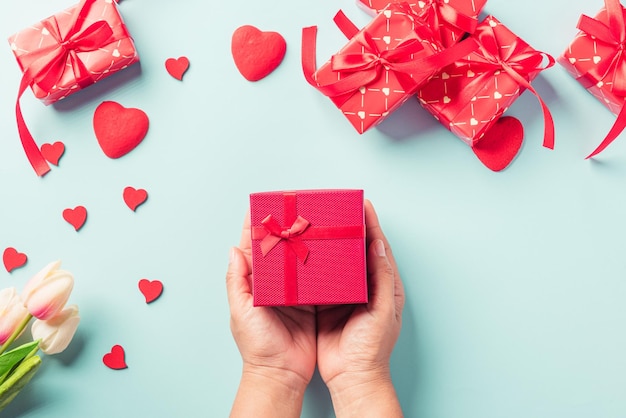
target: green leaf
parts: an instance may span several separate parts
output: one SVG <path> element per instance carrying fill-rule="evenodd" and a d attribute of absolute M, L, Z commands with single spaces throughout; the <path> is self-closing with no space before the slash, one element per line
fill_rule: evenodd
<path fill-rule="evenodd" d="M 31 379 L 35 375 L 41 364 L 41 358 L 36 355 L 23 360 L 19 365 L 3 384 L 0 385 L 0 411 L 2 411 L 17 395 L 20 391 Z"/>
<path fill-rule="evenodd" d="M 0 357 L 0 377 L 4 376 L 29 355 L 38 345 L 40 341 L 32 341 L 34 342 L 27 343 L 12 350 L 4 353 Z"/>

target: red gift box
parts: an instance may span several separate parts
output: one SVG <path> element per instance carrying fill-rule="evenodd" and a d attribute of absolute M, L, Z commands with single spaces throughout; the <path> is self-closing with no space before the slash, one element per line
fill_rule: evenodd
<path fill-rule="evenodd" d="M 532 48 L 493 16 L 489 16 L 477 26 L 476 33 L 470 36 L 479 42 L 481 48 L 462 59 L 446 67 L 418 90 L 418 97 L 422 105 L 429 111 L 447 128 L 469 145 L 474 145 L 520 95 L 526 89 L 532 91 L 540 101 L 545 118 L 544 147 L 553 148 L 554 135 L 552 118 L 547 107 L 529 83 L 543 70 L 555 64 L 553 58 Z M 548 57 L 548 65 L 541 67 L 544 57 Z"/>
<path fill-rule="evenodd" d="M 252 291 L 255 306 L 308 305 L 366 303 L 368 299 L 366 272 L 364 207 L 363 190 L 302 190 L 304 191 L 254 193 L 250 195 L 252 252 Z"/>
<path fill-rule="evenodd" d="M 415 17 L 406 3 L 392 3 L 360 31 L 340 13 L 334 19 L 350 40 L 341 50 L 317 70 L 315 62 L 315 27 L 303 28 L 302 64 L 305 77 L 311 85 L 330 98 L 360 133 L 378 124 L 416 92 L 417 88 L 442 67 L 474 49 L 475 43 L 462 42 L 446 50 L 437 42 L 433 33 L 424 22 Z"/>
<path fill-rule="evenodd" d="M 138 61 L 138 57 L 134 44 L 118 11 L 114 0 L 82 0 L 78 5 L 56 14 L 17 33 L 9 38 L 9 43 L 23 74 L 18 96 L 17 117 L 19 133 L 29 160 L 39 175 L 45 174 L 49 169 L 25 124 L 19 106 L 19 99 L 26 89 L 30 86 L 35 96 L 48 105 L 64 98 Z"/>
<path fill-rule="evenodd" d="M 414 13 L 422 19 L 426 21 L 431 28 L 436 28 L 443 46 L 448 47 L 461 40 L 465 34 L 474 32 L 478 22 L 478 17 L 487 0 L 426 0 L 422 1 L 412 1 L 408 3 Z M 357 0 L 357 4 L 367 12 L 374 15 L 383 10 L 390 2 L 389 0 Z M 395 3 L 401 0 L 394 0 Z"/>
<path fill-rule="evenodd" d="M 613 113 L 618 116 L 616 123 L 602 143 L 587 158 L 594 156 L 604 150 L 622 131 L 626 125 L 626 112 L 623 112 L 626 95 L 626 65 L 623 46 L 626 41 L 626 11 L 617 0 L 605 0 L 605 7 L 593 18 L 582 15 L 578 24 L 580 31 L 565 51 L 557 60 L 568 72 L 605 106 Z"/>

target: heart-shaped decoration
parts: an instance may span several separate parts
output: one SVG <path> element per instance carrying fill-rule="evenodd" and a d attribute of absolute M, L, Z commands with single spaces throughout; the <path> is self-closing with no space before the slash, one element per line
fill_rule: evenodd
<path fill-rule="evenodd" d="M 387 87 L 383 87 L 381 90 L 385 96 L 389 96 L 390 94 L 390 89 Z"/>
<path fill-rule="evenodd" d="M 145 112 L 139 109 L 133 108 L 126 108 L 116 102 L 110 101 L 105 101 L 96 108 L 93 118 L 93 125 L 96 137 L 100 146 L 105 154 L 110 158 L 120 158 L 131 151 L 142 142 L 147 133 L 149 125 L 149 119 Z"/>
<path fill-rule="evenodd" d="M 511 163 L 518 153 L 522 145 L 524 133 L 523 126 L 517 118 L 506 116 L 497 120 L 490 128 L 481 139 L 472 146 L 472 150 L 479 159 L 485 166 L 494 171 L 501 171 Z"/>
<path fill-rule="evenodd" d="M 479 124 L 478 120 L 474 119 L 476 118 L 471 118 L 470 121 L 470 125 L 473 126 L 477 126 Z"/>
<path fill-rule="evenodd" d="M 418 5 L 420 9 L 423 9 L 425 6 L 425 2 L 420 0 L 419 2 L 418 0 Z"/>
<path fill-rule="evenodd" d="M 129 186 L 124 189 L 123 193 L 123 197 L 124 201 L 129 208 L 133 211 L 135 211 L 137 207 L 144 203 L 147 199 L 148 195 L 146 190 L 142 189 L 136 189 L 133 187 Z"/>
<path fill-rule="evenodd" d="M 593 59 L 594 64 L 598 64 L 601 60 L 602 58 L 599 56 L 594 56 Z"/>
<path fill-rule="evenodd" d="M 495 27 L 499 24 L 494 20 L 489 20 L 489 24 L 491 27 Z"/>
<path fill-rule="evenodd" d="M 493 96 L 494 98 L 494 99 L 498 100 L 502 98 L 503 97 L 501 93 L 497 91 L 495 91 Z"/>
<path fill-rule="evenodd" d="M 151 281 L 147 279 L 141 279 L 138 283 L 139 290 L 143 295 L 145 299 L 146 303 L 150 303 L 160 297 L 163 291 L 163 285 L 161 281 L 155 280 Z"/>
<path fill-rule="evenodd" d="M 441 73 L 441 78 L 444 80 L 446 80 L 450 78 L 450 75 L 448 73 L 444 72 Z"/>
<path fill-rule="evenodd" d="M 173 77 L 178 80 L 182 81 L 183 76 L 189 67 L 189 62 L 188 57 L 182 56 L 176 59 L 172 58 L 168 58 L 165 62 L 165 66 L 168 73 Z"/>
<path fill-rule="evenodd" d="M 472 70 L 468 70 L 466 75 L 467 75 L 468 78 L 471 78 L 475 76 L 475 74 Z"/>
<path fill-rule="evenodd" d="M 390 18 L 392 14 L 391 10 L 384 10 L 383 12 L 384 16 L 388 19 Z"/>
<path fill-rule="evenodd" d="M 576 59 L 576 58 L 571 57 L 570 59 L 569 57 L 569 61 L 571 64 L 575 64 L 577 60 Z"/>
<path fill-rule="evenodd" d="M 116 58 L 119 58 L 121 56 L 120 52 L 117 48 L 112 51 L 112 56 Z"/>
<path fill-rule="evenodd" d="M 15 269 L 21 267 L 26 264 L 27 260 L 27 255 L 23 253 L 19 252 L 13 247 L 7 247 L 3 253 L 3 262 L 6 270 L 10 273 Z"/>
<path fill-rule="evenodd" d="M 363 111 L 358 111 L 357 114 L 360 119 L 364 120 L 366 116 L 366 113 Z"/>
<path fill-rule="evenodd" d="M 449 104 L 451 101 L 450 97 L 446 96 L 444 96 L 443 99 L 443 103 L 445 104 Z"/>
<path fill-rule="evenodd" d="M 283 60 L 286 50 L 286 43 L 284 38 L 278 32 L 262 31 L 255 27 L 250 25 L 245 25 L 236 29 L 232 35 L 231 44 L 231 51 L 236 67 L 246 80 L 251 81 L 257 81 L 265 77 L 277 68 Z"/>
<path fill-rule="evenodd" d="M 41 146 L 41 152 L 44 158 L 53 165 L 58 166 L 59 161 L 65 151 L 65 147 L 63 142 L 57 141 L 52 144 L 46 143 Z"/>
<path fill-rule="evenodd" d="M 391 36 L 386 36 L 388 35 L 382 37 L 382 38 L 385 43 L 385 44 L 389 45 L 391 42 Z"/>
<path fill-rule="evenodd" d="M 111 349 L 111 351 L 103 356 L 103 363 L 108 367 L 114 370 L 124 369 L 128 367 L 125 361 L 125 352 L 122 346 L 118 345 L 114 345 Z"/>
<path fill-rule="evenodd" d="M 85 207 L 79 205 L 72 209 L 70 208 L 65 209 L 62 214 L 63 218 L 74 227 L 77 232 L 84 224 L 86 220 L 87 216 L 87 211 Z"/>

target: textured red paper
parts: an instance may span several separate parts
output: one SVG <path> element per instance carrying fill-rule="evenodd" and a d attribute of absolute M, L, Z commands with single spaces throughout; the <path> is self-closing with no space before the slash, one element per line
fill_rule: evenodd
<path fill-rule="evenodd" d="M 286 42 L 282 35 L 277 32 L 269 31 L 262 31 L 255 27 L 250 25 L 245 25 L 236 29 L 232 35 L 231 44 L 231 52 L 236 66 L 240 73 L 249 81 L 257 81 L 262 79 L 275 70 L 281 64 L 286 52 Z"/>
<path fill-rule="evenodd" d="M 61 158 L 65 151 L 65 147 L 64 143 L 60 141 L 57 141 L 52 144 L 46 143 L 41 146 L 41 152 L 44 158 L 53 165 L 58 166 L 60 158 Z"/>
<path fill-rule="evenodd" d="M 147 279 L 141 279 L 138 283 L 139 290 L 144 296 L 146 304 L 152 302 L 161 296 L 163 289 L 163 285 L 161 281 L 155 280 L 151 281 Z"/>
<path fill-rule="evenodd" d="M 123 193 L 123 197 L 124 201 L 129 208 L 133 211 L 135 211 L 137 207 L 144 203 L 148 197 L 147 191 L 144 189 L 136 189 L 131 186 L 129 186 L 124 189 Z"/>
<path fill-rule="evenodd" d="M 184 73 L 186 72 L 189 67 L 189 61 L 187 57 L 182 56 L 176 59 L 172 58 L 168 58 L 165 62 L 165 66 L 168 73 L 173 77 L 181 81 L 182 81 Z"/>
<path fill-rule="evenodd" d="M 42 88 L 36 84 L 31 85 L 34 95 L 46 104 L 51 104 L 80 90 L 83 84 L 87 85 L 101 80 L 118 71 L 126 68 L 130 65 L 137 62 L 139 58 L 132 40 L 114 2 L 110 0 L 98 0 L 92 5 L 86 18 L 81 26 L 85 28 L 98 21 L 105 20 L 113 31 L 114 41 L 101 46 L 97 50 L 88 52 L 76 52 L 77 57 L 85 64 L 91 76 L 91 80 L 76 80 L 68 59 L 68 66 L 59 80 L 48 90 Z M 41 52 L 54 47 L 58 43 L 44 27 L 41 21 L 9 37 L 9 43 L 23 73 L 36 61 L 41 57 Z M 45 19 L 53 25 L 57 24 L 62 34 L 69 29 L 71 17 L 77 6 L 73 7 Z"/>
<path fill-rule="evenodd" d="M 358 131 L 362 133 L 381 122 L 392 112 L 401 105 L 415 92 L 419 85 L 426 81 L 434 72 L 424 72 L 417 74 L 399 74 L 387 68 L 382 68 L 380 76 L 370 83 L 361 87 L 357 91 L 330 98 Z M 443 48 L 433 43 L 433 33 L 422 22 L 417 20 L 411 12 L 401 4 L 391 4 L 388 8 L 378 15 L 360 31 L 370 35 L 380 51 L 390 51 L 394 49 L 409 36 L 414 35 L 418 28 L 420 41 L 424 49 L 418 53 L 414 54 L 413 58 L 417 59 L 433 55 Z M 313 73 L 313 78 L 320 86 L 348 77 L 351 73 L 346 71 L 333 71 L 331 61 L 329 60 Z M 353 38 L 337 54 L 363 54 L 363 46 Z"/>
<path fill-rule="evenodd" d="M 94 131 L 99 144 L 105 154 L 110 158 L 116 159 L 121 157 L 131 151 L 142 142 L 148 131 L 149 125 L 149 120 L 147 114 L 140 109 L 132 108 L 126 108 L 118 103 L 111 101 L 105 101 L 98 106 L 94 112 L 93 121 Z"/>
<path fill-rule="evenodd" d="M 442 44 L 447 47 L 459 41 L 465 33 L 458 25 L 442 19 L 435 13 L 433 8 L 449 8 L 468 18 L 477 19 L 480 12 L 484 6 L 487 0 L 421 0 L 407 2 L 415 14 L 426 21 L 433 27 L 437 27 Z M 390 2 L 389 0 L 357 0 L 360 6 L 373 15 L 380 13 Z M 393 0 L 392 2 L 400 3 L 402 0 Z M 454 20 L 453 16 L 450 20 Z"/>
<path fill-rule="evenodd" d="M 108 367 L 114 370 L 118 370 L 127 368 L 127 365 L 125 361 L 125 351 L 121 345 L 114 345 L 109 353 L 106 353 L 103 357 L 103 363 Z"/>
<path fill-rule="evenodd" d="M 82 228 L 87 218 L 87 211 L 85 207 L 80 205 L 72 209 L 70 208 L 64 209 L 62 215 L 65 220 L 74 227 L 75 230 L 77 231 Z"/>
<path fill-rule="evenodd" d="M 500 171 L 504 169 L 511 163 L 518 153 L 521 147 L 523 141 L 524 131 L 523 126 L 517 118 L 505 116 L 498 119 L 485 134 L 481 140 L 474 144 L 472 150 L 479 159 L 485 166 L 494 171 Z"/>
<path fill-rule="evenodd" d="M 3 263 L 7 271 L 7 272 L 11 273 L 14 269 L 21 267 L 26 264 L 27 260 L 27 255 L 23 253 L 19 252 L 13 247 L 7 247 L 3 253 Z"/>
<path fill-rule="evenodd" d="M 609 57 L 615 54 L 615 46 L 607 44 L 581 31 L 576 36 L 566 50 L 557 60 L 572 76 L 584 85 L 589 92 L 614 114 L 618 115 L 625 101 L 625 97 L 613 92 L 613 79 L 615 75 L 615 68 L 603 77 L 597 71 L 599 63 L 603 63 Z M 593 19 L 608 25 L 607 12 L 604 7 Z M 626 8 L 623 13 L 626 15 Z"/>
<path fill-rule="evenodd" d="M 443 125 L 468 144 L 472 145 L 481 139 L 485 133 L 519 96 L 525 90 L 506 71 L 495 69 L 491 69 L 486 72 L 481 70 L 482 52 L 478 50 L 463 60 L 448 66 L 418 90 L 418 96 L 422 105 L 436 117 Z M 500 50 L 505 56 L 513 43 L 517 43 L 519 53 L 537 52 L 492 16 L 488 16 L 478 27 L 477 33 L 484 27 L 490 26 L 493 30 Z M 528 74 L 525 78 L 529 83 L 540 73 L 539 69 Z M 542 57 L 538 55 L 533 67 L 541 64 Z"/>
<path fill-rule="evenodd" d="M 363 190 L 308 190 L 295 192 L 296 213 L 310 222 L 309 228 L 322 227 L 363 226 L 363 237 L 343 239 L 303 239 L 309 251 L 306 261 L 296 260 L 297 305 L 310 305 L 360 303 L 367 302 L 367 286 L 365 256 Z M 280 242 L 263 257 L 260 245 L 261 239 L 252 239 L 252 250 L 253 296 L 255 305 L 286 305 L 285 282 L 285 250 L 289 250 L 284 240 Z M 261 221 L 270 215 L 282 226 L 287 227 L 292 225 L 285 225 L 285 203 L 284 192 L 266 192 L 250 194 L 252 230 L 262 228 Z"/>

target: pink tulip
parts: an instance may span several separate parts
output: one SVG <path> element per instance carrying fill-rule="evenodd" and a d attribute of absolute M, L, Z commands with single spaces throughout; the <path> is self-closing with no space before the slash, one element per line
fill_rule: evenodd
<path fill-rule="evenodd" d="M 76 305 L 71 305 L 55 316 L 47 320 L 35 320 L 31 327 L 31 332 L 34 340 L 40 340 L 39 348 L 46 354 L 56 354 L 62 352 L 68 346 L 76 331 L 80 320 L 78 308 Z"/>
<path fill-rule="evenodd" d="M 22 293 L 22 299 L 29 312 L 36 318 L 43 320 L 50 319 L 61 311 L 68 300 L 73 287 L 74 281 L 72 274 L 63 270 L 59 270 L 61 262 L 57 261 L 48 265 L 29 280 Z"/>
<path fill-rule="evenodd" d="M 0 290 L 0 346 L 4 344 L 18 328 L 28 315 L 28 311 L 17 293 L 16 289 L 13 287 Z"/>

